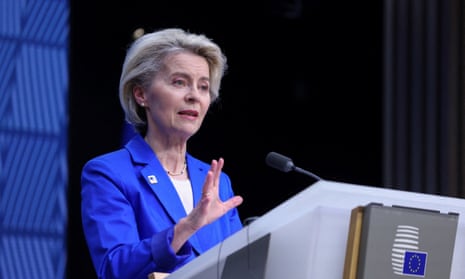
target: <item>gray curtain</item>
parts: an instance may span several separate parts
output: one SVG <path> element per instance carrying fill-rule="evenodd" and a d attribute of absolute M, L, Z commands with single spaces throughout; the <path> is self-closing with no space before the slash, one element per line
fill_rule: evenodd
<path fill-rule="evenodd" d="M 465 25 L 464 12 L 465 5 L 463 0 L 384 0 L 384 76 L 383 125 L 384 129 L 383 142 L 383 187 L 457 197 L 465 197 L 465 135 L 464 36 Z"/>

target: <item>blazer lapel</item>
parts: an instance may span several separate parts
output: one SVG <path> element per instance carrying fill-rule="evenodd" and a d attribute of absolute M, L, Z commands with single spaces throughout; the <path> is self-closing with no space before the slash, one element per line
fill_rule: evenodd
<path fill-rule="evenodd" d="M 186 213 L 176 190 L 170 179 L 158 159 L 149 146 L 139 134 L 130 141 L 125 146 L 131 154 L 134 161 L 145 166 L 141 168 L 141 174 L 147 183 L 159 200 L 174 223 L 176 223 L 182 218 L 186 216 Z M 204 181 L 208 171 L 201 163 L 188 154 L 186 160 L 187 160 L 188 172 L 192 187 L 194 206 L 195 207 L 201 198 Z M 196 233 L 188 240 L 191 244 L 194 250 L 199 254 L 203 253 L 206 249 L 199 240 L 199 234 L 209 234 L 210 226 L 206 226 Z M 208 239 L 208 237 L 202 237 L 202 239 Z"/>
<path fill-rule="evenodd" d="M 148 144 L 143 139 L 140 135 L 136 135 L 133 139 L 128 142 L 125 146 L 131 154 L 134 161 L 138 164 L 145 165 L 140 172 L 147 184 L 158 198 L 160 202 L 166 210 L 167 214 L 172 218 L 173 223 L 177 223 L 181 218 L 186 217 L 186 213 L 177 192 L 167 174 L 156 156 Z"/>
<path fill-rule="evenodd" d="M 202 196 L 202 191 L 206 176 L 208 172 L 208 169 L 206 169 L 194 159 L 189 155 L 187 157 L 188 169 L 189 177 L 191 181 L 193 194 L 194 207 L 197 205 L 200 200 Z"/>
<path fill-rule="evenodd" d="M 191 181 L 192 188 L 194 201 L 194 207 L 197 205 L 202 197 L 202 191 L 206 176 L 208 172 L 209 168 L 205 168 L 205 166 L 195 159 L 188 154 L 187 157 L 188 169 L 189 177 Z M 204 252 L 208 249 L 209 245 L 201 245 L 202 241 L 200 239 L 213 241 L 211 237 L 211 226 L 205 226 L 194 234 L 189 240 L 193 248 L 200 254 Z"/>
<path fill-rule="evenodd" d="M 158 198 L 158 199 L 172 219 L 175 224 L 182 218 L 186 216 L 185 210 L 171 181 L 161 166 L 159 167 L 153 165 L 157 164 L 151 163 L 141 170 L 141 173 L 152 190 Z"/>

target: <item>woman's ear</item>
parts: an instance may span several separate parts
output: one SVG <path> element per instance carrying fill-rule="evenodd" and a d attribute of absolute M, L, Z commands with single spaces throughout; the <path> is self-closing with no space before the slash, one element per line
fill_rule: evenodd
<path fill-rule="evenodd" d="M 142 87 L 138 86 L 134 86 L 133 90 L 133 94 L 134 98 L 139 105 L 143 107 L 147 106 L 146 105 L 146 101 L 144 91 Z"/>

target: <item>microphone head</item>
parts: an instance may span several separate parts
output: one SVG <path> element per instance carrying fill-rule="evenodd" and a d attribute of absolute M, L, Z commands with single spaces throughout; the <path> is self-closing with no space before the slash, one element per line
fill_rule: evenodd
<path fill-rule="evenodd" d="M 285 156 L 275 152 L 269 152 L 266 157 L 265 160 L 266 164 L 269 166 L 279 170 L 283 172 L 288 172 L 294 169 L 294 165 L 291 159 Z"/>

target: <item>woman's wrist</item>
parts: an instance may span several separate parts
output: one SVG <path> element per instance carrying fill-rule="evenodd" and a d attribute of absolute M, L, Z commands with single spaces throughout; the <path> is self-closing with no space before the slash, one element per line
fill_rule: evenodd
<path fill-rule="evenodd" d="M 189 223 L 187 217 L 180 219 L 178 223 L 174 226 L 174 232 L 173 239 L 171 243 L 173 250 L 177 253 L 184 244 L 195 232 L 195 231 Z"/>

